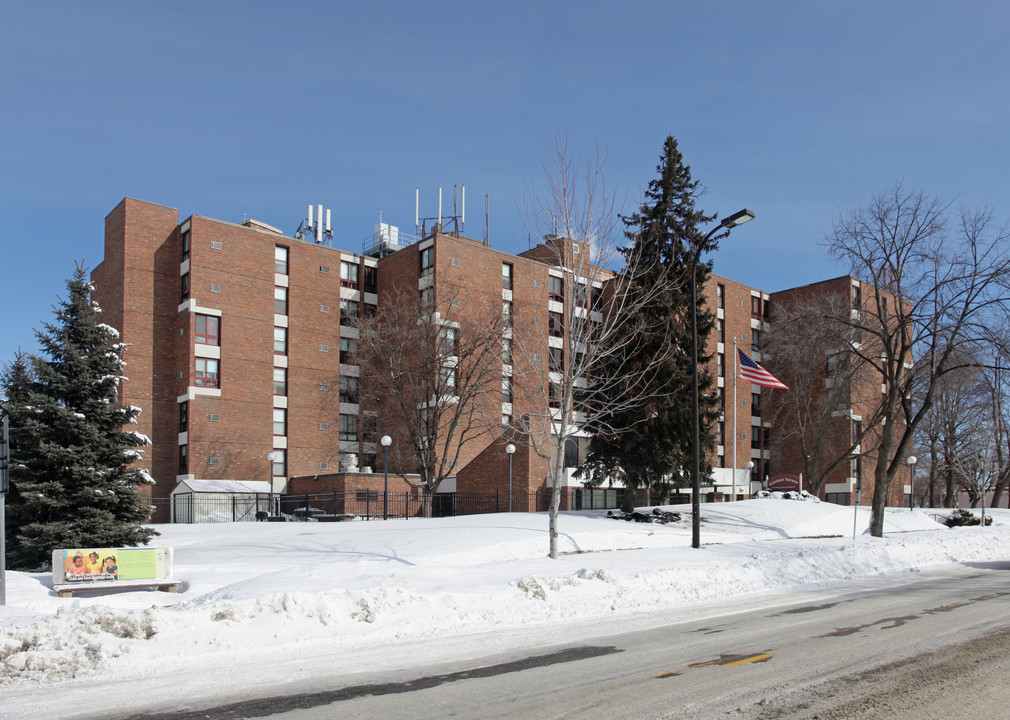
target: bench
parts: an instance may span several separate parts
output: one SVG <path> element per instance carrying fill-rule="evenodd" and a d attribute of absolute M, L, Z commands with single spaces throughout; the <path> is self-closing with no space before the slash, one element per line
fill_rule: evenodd
<path fill-rule="evenodd" d="M 115 590 L 145 588 L 154 588 L 162 592 L 177 593 L 179 589 L 180 581 L 169 579 L 165 580 L 127 581 L 120 582 L 116 581 L 105 581 L 93 582 L 85 581 L 73 583 L 65 583 L 53 586 L 53 590 L 62 598 L 70 598 L 76 592 L 95 590 Z"/>

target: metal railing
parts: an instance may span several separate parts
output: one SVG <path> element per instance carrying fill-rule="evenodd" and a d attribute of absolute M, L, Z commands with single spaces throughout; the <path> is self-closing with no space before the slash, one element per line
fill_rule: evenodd
<path fill-rule="evenodd" d="M 405 519 L 413 517 L 446 517 L 505 512 L 509 511 L 507 494 L 498 492 L 480 493 L 442 493 L 426 496 L 420 493 L 389 493 L 385 499 L 380 491 L 361 491 L 290 495 L 246 494 L 228 496 L 194 493 L 180 493 L 168 498 L 152 499 L 153 513 L 150 522 L 154 524 L 189 523 L 252 522 L 259 520 L 312 521 L 327 522 L 360 520 Z M 561 508 L 566 510 L 607 509 L 620 507 L 624 490 L 569 488 L 563 492 Z M 548 510 L 551 498 L 550 489 L 527 493 L 512 493 L 512 510 L 516 512 L 543 512 Z"/>

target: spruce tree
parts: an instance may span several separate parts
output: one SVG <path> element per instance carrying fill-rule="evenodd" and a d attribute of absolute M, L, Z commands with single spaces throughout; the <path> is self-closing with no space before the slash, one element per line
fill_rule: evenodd
<path fill-rule="evenodd" d="M 672 487 L 678 489 L 691 478 L 692 422 L 691 362 L 699 363 L 702 464 L 703 479 L 712 473 L 703 450 L 713 447 L 712 423 L 717 419 L 717 400 L 712 375 L 704 369 L 711 355 L 706 352 L 708 336 L 714 325 L 714 315 L 705 309 L 702 290 L 711 273 L 710 263 L 698 262 L 695 273 L 698 291 L 698 357 L 691 360 L 690 269 L 692 254 L 715 249 L 717 238 L 711 238 L 703 248 L 704 232 L 699 228 L 712 222 L 716 216 L 705 214 L 694 205 L 702 191 L 679 151 L 675 137 L 667 137 L 657 170 L 658 177 L 650 182 L 638 212 L 623 218 L 630 246 L 623 252 L 636 258 L 635 273 L 624 278 L 631 291 L 654 296 L 652 302 L 635 304 L 636 312 L 623 319 L 629 329 L 652 325 L 660 318 L 666 325 L 624 348 L 622 355 L 612 358 L 612 368 L 640 367 L 659 358 L 663 359 L 646 384 L 624 388 L 620 392 L 651 398 L 644 406 L 606 419 L 611 432 L 595 435 L 589 453 L 597 468 L 620 469 L 629 490 L 648 487 L 664 498 Z M 631 491 L 626 495 L 625 509 L 630 509 L 634 501 Z M 663 292 L 655 293 L 656 284 L 663 284 Z"/>
<path fill-rule="evenodd" d="M 39 357 L 18 357 L 3 374 L 4 408 L 10 419 L 11 462 L 7 541 L 8 565 L 13 568 L 32 569 L 46 565 L 56 548 L 133 546 L 146 543 L 157 532 L 140 524 L 149 518 L 150 503 L 138 489 L 152 481 L 148 472 L 131 466 L 141 457 L 148 438 L 123 427 L 136 422 L 140 409 L 121 405 L 118 390 L 125 364 L 122 357 L 125 347 L 115 329 L 98 322 L 99 307 L 90 302 L 86 272 L 80 265 L 67 284 L 69 296 L 55 308 L 55 323 L 45 323 L 37 335 L 42 351 Z"/>

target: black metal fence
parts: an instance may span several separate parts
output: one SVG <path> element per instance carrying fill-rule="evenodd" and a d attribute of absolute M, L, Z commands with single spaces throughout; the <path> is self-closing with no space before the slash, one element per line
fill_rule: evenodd
<path fill-rule="evenodd" d="M 509 512 L 509 496 L 502 493 L 439 493 L 428 497 L 429 508 L 425 507 L 426 497 L 420 493 L 384 493 L 374 490 L 362 490 L 354 492 L 288 495 L 252 494 L 230 495 L 218 494 L 180 493 L 166 499 L 154 499 L 151 523 L 200 523 L 249 522 L 259 520 L 312 521 L 380 520 L 384 518 L 444 517 L 503 512 Z M 623 497 L 623 490 L 571 488 L 562 499 L 562 509 L 606 509 L 619 507 Z M 551 497 L 550 489 L 531 493 L 512 493 L 511 510 L 517 512 L 540 512 L 548 510 Z"/>

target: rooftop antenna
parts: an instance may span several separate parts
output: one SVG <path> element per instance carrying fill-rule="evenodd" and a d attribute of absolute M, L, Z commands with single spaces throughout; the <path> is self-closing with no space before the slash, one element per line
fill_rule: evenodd
<path fill-rule="evenodd" d="M 323 213 L 324 209 L 322 204 L 315 206 L 309 204 L 306 218 L 302 220 L 294 235 L 295 239 L 304 240 L 307 236 L 311 236 L 316 244 L 323 244 L 324 239 L 331 241 L 333 237 L 331 222 L 331 209 L 325 209 L 325 222 Z M 318 210 L 314 218 L 314 209 Z"/>
<path fill-rule="evenodd" d="M 453 203 L 452 214 L 447 216 L 443 214 L 443 186 L 438 187 L 438 208 L 437 215 L 430 217 L 420 217 L 420 195 L 419 188 L 415 188 L 415 234 L 422 237 L 427 236 L 429 223 L 431 223 L 431 231 L 459 236 L 465 223 L 465 185 L 453 184 Z"/>

